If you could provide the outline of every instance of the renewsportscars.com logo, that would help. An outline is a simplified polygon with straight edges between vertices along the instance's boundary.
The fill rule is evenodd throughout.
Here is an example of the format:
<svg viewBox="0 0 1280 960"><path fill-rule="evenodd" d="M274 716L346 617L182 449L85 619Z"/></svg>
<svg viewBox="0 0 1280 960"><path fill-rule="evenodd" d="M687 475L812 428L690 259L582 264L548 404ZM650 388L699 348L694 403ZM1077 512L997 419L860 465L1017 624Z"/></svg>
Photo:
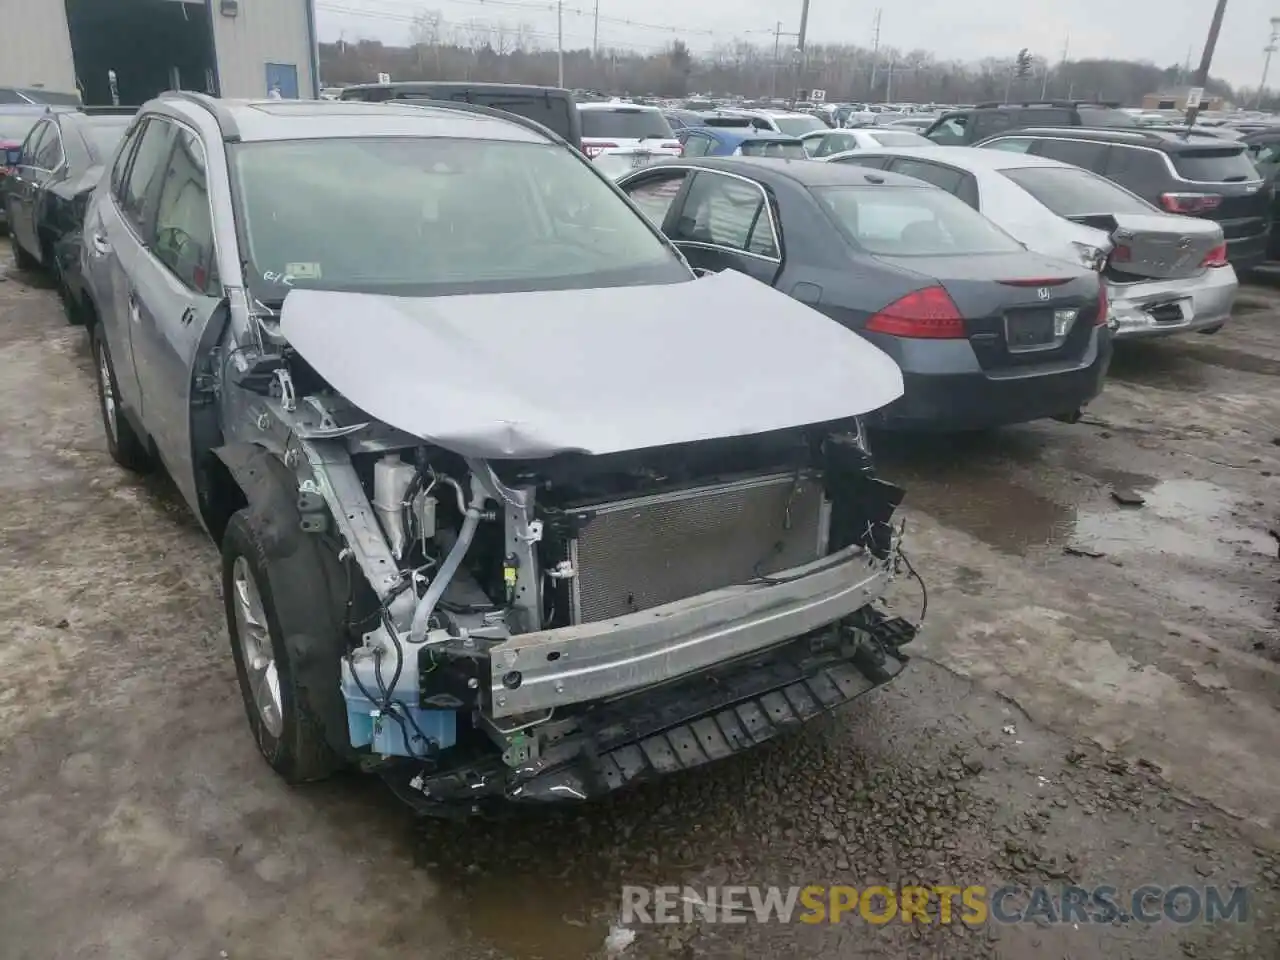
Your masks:
<svg viewBox="0 0 1280 960"><path fill-rule="evenodd" d="M1195 885L1161 886L1148 883L1125 892L1107 884L1090 888L1074 885L1022 887L1009 884L1001 887L940 885L896 888L811 885L802 887L730 886L699 888L684 886L623 886L621 920L625 924L716 922L723 923L836 923L855 918L877 926L892 922L982 925L988 923L1108 924L1122 922L1189 924L1193 923L1246 922L1249 915L1248 888Z"/></svg>

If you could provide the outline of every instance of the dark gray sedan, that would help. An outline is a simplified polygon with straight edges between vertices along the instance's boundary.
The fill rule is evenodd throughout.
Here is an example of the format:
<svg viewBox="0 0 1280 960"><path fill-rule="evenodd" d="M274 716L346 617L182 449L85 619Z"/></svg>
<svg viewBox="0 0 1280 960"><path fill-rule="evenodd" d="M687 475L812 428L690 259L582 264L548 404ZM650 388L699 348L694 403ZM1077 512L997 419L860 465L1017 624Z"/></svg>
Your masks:
<svg viewBox="0 0 1280 960"><path fill-rule="evenodd" d="M621 179L618 186L676 243L694 268L713 271L729 268L744 272L810 305L874 343L897 361L904 374L905 396L869 419L872 426L939 431L980 429L1050 417L1074 420L1083 405L1099 393L1112 355L1105 296L1096 271L1033 253L953 195L909 177L844 165L755 158L704 158L664 163ZM802 362L779 344L779 363ZM744 377L768 375L766 371L744 371Z"/></svg>

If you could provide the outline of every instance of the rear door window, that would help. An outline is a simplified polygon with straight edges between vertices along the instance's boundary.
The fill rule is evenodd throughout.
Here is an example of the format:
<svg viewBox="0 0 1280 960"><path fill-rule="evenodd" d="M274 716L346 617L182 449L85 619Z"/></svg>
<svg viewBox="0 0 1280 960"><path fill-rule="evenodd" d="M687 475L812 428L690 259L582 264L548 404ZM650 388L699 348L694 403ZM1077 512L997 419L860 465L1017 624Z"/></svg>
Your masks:
<svg viewBox="0 0 1280 960"><path fill-rule="evenodd" d="M683 156L704 156L711 152L716 144L714 140L708 136L697 132L690 132L684 137L683 148Z"/></svg>
<svg viewBox="0 0 1280 960"><path fill-rule="evenodd" d="M718 246L771 258L778 258L778 250L769 216L767 199L763 189L756 184L720 174L703 171L697 174L687 195L672 239Z"/></svg>
<svg viewBox="0 0 1280 960"><path fill-rule="evenodd" d="M964 144L966 137L966 129L969 119L965 114L943 119L932 131L931 129L926 138L938 145L953 145Z"/></svg>
<svg viewBox="0 0 1280 960"><path fill-rule="evenodd" d="M682 170L669 172L659 176L645 177L641 182L626 186L624 190L632 200L655 226L662 228L672 204L678 195L687 177L687 172Z"/></svg>
<svg viewBox="0 0 1280 960"><path fill-rule="evenodd" d="M673 139L673 134L669 124L659 111L648 109L620 107L614 109L593 109L581 111L582 137L597 139L635 139L658 138Z"/></svg>
<svg viewBox="0 0 1280 960"><path fill-rule="evenodd" d="M963 178L963 172L932 163L906 158L899 158L893 162L890 168L892 172L920 179L951 193L957 193Z"/></svg>
<svg viewBox="0 0 1280 960"><path fill-rule="evenodd" d="M971 119L972 139L976 141L1012 128L1017 126L1010 111L996 109L977 111Z"/></svg>
<svg viewBox="0 0 1280 960"><path fill-rule="evenodd" d="M1188 150L1174 152L1170 155L1175 169L1183 179L1201 182L1241 182L1260 179L1258 173L1245 150L1241 147Z"/></svg>
<svg viewBox="0 0 1280 960"><path fill-rule="evenodd" d="M1077 140L1045 138L1038 141L1035 154L1100 173L1104 169L1109 145L1105 143Z"/></svg>

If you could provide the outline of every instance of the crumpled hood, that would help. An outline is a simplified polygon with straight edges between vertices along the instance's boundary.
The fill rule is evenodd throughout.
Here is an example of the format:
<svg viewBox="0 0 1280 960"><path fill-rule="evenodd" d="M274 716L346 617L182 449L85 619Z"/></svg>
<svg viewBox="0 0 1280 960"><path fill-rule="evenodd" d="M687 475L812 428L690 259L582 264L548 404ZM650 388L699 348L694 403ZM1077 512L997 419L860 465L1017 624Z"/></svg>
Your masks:
<svg viewBox="0 0 1280 960"><path fill-rule="evenodd" d="M286 297L281 318L281 332L308 363L353 404L387 424L462 455L485 458L535 458L570 452L596 455L713 438L747 435L866 414L903 394L902 373L886 354L816 311L740 273L728 271L680 284L558 291L415 298L294 289Z"/></svg>

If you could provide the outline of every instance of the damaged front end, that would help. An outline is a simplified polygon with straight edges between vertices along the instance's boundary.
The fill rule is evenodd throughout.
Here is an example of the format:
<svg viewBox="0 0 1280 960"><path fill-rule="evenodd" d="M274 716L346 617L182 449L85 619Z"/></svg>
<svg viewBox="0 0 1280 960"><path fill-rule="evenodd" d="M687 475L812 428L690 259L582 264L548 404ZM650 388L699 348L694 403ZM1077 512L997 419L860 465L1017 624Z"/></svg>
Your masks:
<svg viewBox="0 0 1280 960"><path fill-rule="evenodd" d="M598 423L543 391L527 399L520 432L474 407L491 399L484 383L428 377L424 405L402 402L396 426L381 419L423 379L419 367L406 368L401 379L352 376L357 346L324 354L318 309L307 314L276 354L226 357L226 420L242 427L218 455L239 478L264 448L297 479L297 515L303 532L331 545L347 591L338 686L326 730L332 749L380 775L419 810L435 814L478 811L491 802L581 800L741 751L887 682L901 670L916 627L875 608L903 560L893 517L904 491L876 477L857 414L901 394L901 375L885 356L809 310L795 319L829 342L828 383L846 385L852 368L865 374L855 386L783 382L719 409L694 398L621 401ZM639 414L663 403L700 414L658 422ZM445 443L435 431L440 423L452 429L469 415L476 425ZM449 328L434 320L403 328L406 337ZM411 356L437 356L443 351L421 341ZM441 416L441 398L457 402L457 414ZM672 380L706 389L707 377ZM761 297L731 278L725 287Z"/></svg>
<svg viewBox="0 0 1280 960"><path fill-rule="evenodd" d="M266 405L287 435L285 460L301 477L298 507L304 530L345 543L341 558L358 576L348 602L350 634L340 673L350 752L424 812L479 809L487 802L583 799L746 749L890 680L900 671L915 627L876 610L901 558L892 521L903 491L877 478L855 422L621 454L494 462L457 456L375 423L332 394L293 398L292 377L281 371Z"/></svg>

